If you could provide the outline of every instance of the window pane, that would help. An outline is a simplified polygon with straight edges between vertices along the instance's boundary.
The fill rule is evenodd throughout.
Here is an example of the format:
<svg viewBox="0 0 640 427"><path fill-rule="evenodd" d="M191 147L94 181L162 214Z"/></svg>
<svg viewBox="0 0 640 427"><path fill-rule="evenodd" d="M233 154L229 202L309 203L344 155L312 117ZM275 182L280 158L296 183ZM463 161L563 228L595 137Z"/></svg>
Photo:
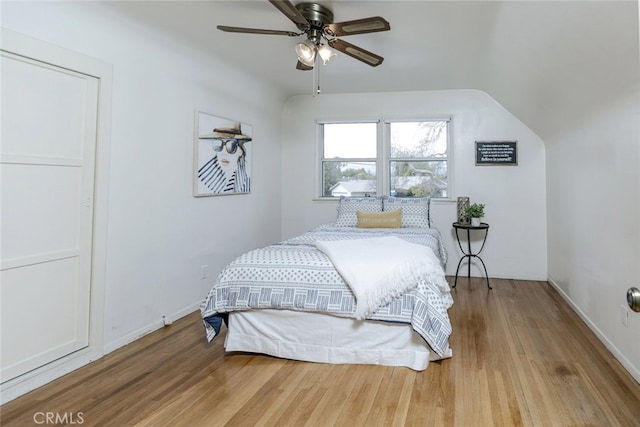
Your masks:
<svg viewBox="0 0 640 427"><path fill-rule="evenodd" d="M425 121L423 122L396 122L390 123L391 156L395 158L408 158L415 157L420 158L447 157L447 121Z"/></svg>
<svg viewBox="0 0 640 427"><path fill-rule="evenodd" d="M327 159L334 158L376 158L377 154L377 123L340 123L336 124L323 124L324 137L323 144L323 158Z"/></svg>
<svg viewBox="0 0 640 427"><path fill-rule="evenodd" d="M413 162L401 161L390 161L390 188L392 196L401 197L447 197L447 161L417 161Z"/></svg>
<svg viewBox="0 0 640 427"><path fill-rule="evenodd" d="M355 196L376 195L376 162L349 162L323 161L323 197Z"/></svg>

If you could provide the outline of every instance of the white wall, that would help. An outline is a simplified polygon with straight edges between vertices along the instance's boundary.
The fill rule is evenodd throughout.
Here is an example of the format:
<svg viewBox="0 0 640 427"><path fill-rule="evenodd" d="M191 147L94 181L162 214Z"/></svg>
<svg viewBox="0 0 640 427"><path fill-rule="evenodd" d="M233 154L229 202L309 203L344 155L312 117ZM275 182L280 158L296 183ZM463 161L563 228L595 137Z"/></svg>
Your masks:
<svg viewBox="0 0 640 427"><path fill-rule="evenodd" d="M549 280L631 374L640 383L640 313L631 312L626 303L626 292L629 287L640 287L640 145L640 2L617 2L614 8L622 7L626 15L614 21L617 26L615 33L624 34L624 45L610 44L608 40L600 40L610 46L610 52L602 51L598 58L608 69L579 90L565 90L563 103L548 103L544 116L555 120L543 120L539 130L546 143L548 212ZM614 62L605 60L611 51L618 57ZM623 325L622 314L628 317L628 326ZM596 102L583 102L589 98Z"/></svg>
<svg viewBox="0 0 640 427"><path fill-rule="evenodd" d="M284 100L279 95L242 72L187 47L181 42L114 13L106 5L89 2L2 2L2 27L96 58L113 65L113 82L108 221L105 298L104 348L108 352L162 325L162 316L177 317L197 309L222 267L245 250L277 241L280 236L280 176L272 172L280 170L280 108ZM253 178L251 195L192 198L194 115L197 110L249 123L253 128ZM208 265L210 276L205 281L199 278L201 265ZM161 7L156 2L149 7Z"/></svg>
<svg viewBox="0 0 640 427"><path fill-rule="evenodd" d="M640 315L626 308L626 290L632 286L640 287L640 168L640 81L636 87L630 87L627 95L605 102L583 116L583 122L559 130L547 139L547 147L549 278L636 379L640 380ZM629 325L624 327L620 315L621 308L629 313Z"/></svg>
<svg viewBox="0 0 640 427"><path fill-rule="evenodd" d="M544 146L541 140L524 125L484 92L471 90L442 91L302 96L291 98L284 107L283 118L282 163L283 167L282 194L282 237L286 238L310 229L320 224L335 221L337 202L313 200L317 195L317 147L315 121L322 119L367 119L413 117L435 117L450 116L453 120L452 177L454 185L452 197L469 196L472 202L486 203L484 221L490 224L488 240L482 254L490 277L542 280L547 279L545 161ZM475 166L474 145L475 140L518 140L519 166ZM435 225L443 234L449 254L447 273L454 274L460 254L451 225L456 219L455 201L434 202L432 209ZM474 266L471 274L478 277L482 271Z"/></svg>

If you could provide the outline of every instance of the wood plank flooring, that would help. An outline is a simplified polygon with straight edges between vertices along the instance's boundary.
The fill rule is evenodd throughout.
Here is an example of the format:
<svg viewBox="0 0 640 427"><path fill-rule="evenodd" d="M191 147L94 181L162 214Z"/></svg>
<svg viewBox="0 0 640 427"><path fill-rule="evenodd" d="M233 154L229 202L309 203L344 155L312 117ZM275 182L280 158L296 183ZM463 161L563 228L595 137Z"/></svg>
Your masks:
<svg viewBox="0 0 640 427"><path fill-rule="evenodd" d="M453 324L452 358L430 364L426 371L416 372L406 368L353 365L327 365L278 359L266 356L246 354L225 354L223 347L224 335L207 344L198 313L194 313L95 362L1 407L1 426L43 425L44 413L66 414L67 425L104 426L427 426L640 426L640 385L626 372L582 321L546 282L492 279L493 290L488 290L482 279L472 278L470 282L464 278L453 291L455 302L449 313Z"/></svg>

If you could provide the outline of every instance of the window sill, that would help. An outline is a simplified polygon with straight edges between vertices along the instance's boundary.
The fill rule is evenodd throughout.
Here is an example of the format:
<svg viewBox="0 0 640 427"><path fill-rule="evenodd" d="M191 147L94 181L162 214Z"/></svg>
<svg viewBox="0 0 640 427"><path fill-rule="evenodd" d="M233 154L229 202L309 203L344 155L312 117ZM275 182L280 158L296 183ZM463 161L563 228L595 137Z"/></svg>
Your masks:
<svg viewBox="0 0 640 427"><path fill-rule="evenodd" d="M339 201L339 198L335 197L316 197L312 198L312 201L317 202L335 202Z"/></svg>

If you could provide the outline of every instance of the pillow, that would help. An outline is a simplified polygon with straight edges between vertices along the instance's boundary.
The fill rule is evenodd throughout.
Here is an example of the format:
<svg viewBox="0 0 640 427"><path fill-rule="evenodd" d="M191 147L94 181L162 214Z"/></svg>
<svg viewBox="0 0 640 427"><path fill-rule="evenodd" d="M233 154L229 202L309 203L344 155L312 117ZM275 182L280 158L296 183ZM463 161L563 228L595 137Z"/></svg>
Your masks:
<svg viewBox="0 0 640 427"><path fill-rule="evenodd" d="M335 225L341 227L357 227L357 222L356 211L367 212L382 212L382 197L353 197L341 196L339 201L338 212L338 216Z"/></svg>
<svg viewBox="0 0 640 427"><path fill-rule="evenodd" d="M430 228L430 198L408 198L388 197L384 199L384 211L398 209L398 208L402 209L402 227L409 228Z"/></svg>
<svg viewBox="0 0 640 427"><path fill-rule="evenodd" d="M402 224L402 210L400 209L386 212L366 212L356 211L357 221L357 228L400 228Z"/></svg>

